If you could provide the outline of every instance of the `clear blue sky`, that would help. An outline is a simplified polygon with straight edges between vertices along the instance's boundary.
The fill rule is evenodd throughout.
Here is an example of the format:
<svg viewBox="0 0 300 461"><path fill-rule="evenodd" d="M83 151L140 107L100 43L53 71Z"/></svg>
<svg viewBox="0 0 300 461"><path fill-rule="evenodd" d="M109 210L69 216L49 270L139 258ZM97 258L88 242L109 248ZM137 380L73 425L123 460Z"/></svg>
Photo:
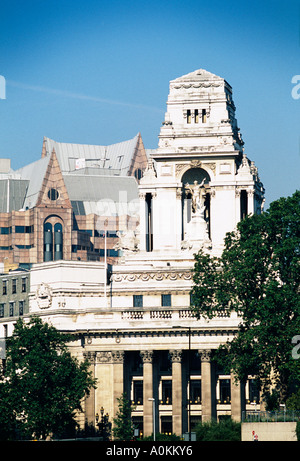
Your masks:
<svg viewBox="0 0 300 461"><path fill-rule="evenodd" d="M299 187L300 169L300 101L292 98L292 77L300 74L300 1L252 1L150 0L146 1L112 0L76 0L28 1L0 0L0 74L6 78L6 99L0 100L0 157L11 158L13 170L39 158L41 154L43 137L47 136L57 141L106 145L129 139L141 132L146 148L157 148L160 127L166 108L170 80L200 68L204 68L226 79L232 85L237 118L245 143L245 151L258 167L261 179L266 189L266 204L282 196L289 196Z"/></svg>

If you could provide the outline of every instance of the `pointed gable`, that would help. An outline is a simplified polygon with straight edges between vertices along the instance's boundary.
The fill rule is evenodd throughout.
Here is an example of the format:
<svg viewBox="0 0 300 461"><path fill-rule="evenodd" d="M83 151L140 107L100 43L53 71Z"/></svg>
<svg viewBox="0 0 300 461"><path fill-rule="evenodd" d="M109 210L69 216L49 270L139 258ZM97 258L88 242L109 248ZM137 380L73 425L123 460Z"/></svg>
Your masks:
<svg viewBox="0 0 300 461"><path fill-rule="evenodd" d="M135 150L131 160L131 163L127 174L130 176L134 176L138 179L140 179L141 175L142 174L138 174L141 173L146 169L148 161L147 155L144 146L141 135L142 134L138 133Z"/></svg>
<svg viewBox="0 0 300 461"><path fill-rule="evenodd" d="M38 197L36 204L36 206L55 206L71 208L71 204L64 181L63 177L56 154L55 149L53 149L50 157L46 171Z"/></svg>

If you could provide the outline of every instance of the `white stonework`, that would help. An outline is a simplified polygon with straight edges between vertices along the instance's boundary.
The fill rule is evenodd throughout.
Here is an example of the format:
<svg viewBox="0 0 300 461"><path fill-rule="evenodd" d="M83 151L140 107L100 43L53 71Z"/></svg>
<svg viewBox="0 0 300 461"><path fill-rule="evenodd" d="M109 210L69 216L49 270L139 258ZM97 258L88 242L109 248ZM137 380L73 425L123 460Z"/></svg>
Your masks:
<svg viewBox="0 0 300 461"><path fill-rule="evenodd" d="M34 265L31 271L30 314L38 315L59 329L76 333L70 349L78 358L89 357L93 374L98 380L98 387L86 401L84 414L80 420L95 423L95 414L102 405L112 419L117 413L117 398L125 390L132 400L139 399L133 415L143 434L151 435L153 424L152 404L148 399L155 398L158 431L172 430L179 434L188 431L197 419L208 420L214 416L230 415L235 419L240 419L242 407L241 387L234 385L231 377L218 372L210 362L212 353L221 344L231 339L237 330L240 320L235 313L224 311L211 320L197 319L190 309L190 294L195 251L202 247L213 255L221 254L225 233L234 229L244 213L261 213L264 191L255 166L244 153L243 143L236 119L231 87L224 79L200 69L170 82L170 90L165 117L159 136L159 147L152 155L139 185L140 205L140 226L135 231L121 237L119 247L124 250L124 256L120 264L108 268L107 275L104 263L59 261ZM9 324L8 335L12 333L14 318L0 320L0 337L4 335L5 325ZM193 354L193 360L198 363L191 372L188 368L188 354ZM227 382L231 393L231 402L222 400Z"/></svg>
<svg viewBox="0 0 300 461"><path fill-rule="evenodd" d="M206 196L205 217L209 227L209 236L214 254L220 254L226 232L233 230L241 218L241 190L245 191L247 213L261 212L264 190L253 162L249 161L244 151L244 143L235 118L235 107L232 97L232 88L225 80L204 70L200 69L170 82L170 89L165 117L159 136L159 147L152 157L155 162L150 169L152 174L146 174L140 183L141 235L140 250L147 250L147 245L144 236L148 231L149 223L148 209L151 198L152 250L157 251L173 250L178 251L182 247L191 249L191 256L196 246L185 241L189 234L189 223L192 219L191 205L185 183L197 180L199 184L204 180ZM206 232L198 240L207 241Z"/></svg>

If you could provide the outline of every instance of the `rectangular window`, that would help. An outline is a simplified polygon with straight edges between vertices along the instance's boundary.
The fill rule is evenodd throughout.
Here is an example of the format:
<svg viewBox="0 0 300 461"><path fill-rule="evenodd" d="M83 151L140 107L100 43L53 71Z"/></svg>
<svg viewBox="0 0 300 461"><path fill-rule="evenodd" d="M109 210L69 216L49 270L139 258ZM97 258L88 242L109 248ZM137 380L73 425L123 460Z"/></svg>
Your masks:
<svg viewBox="0 0 300 461"><path fill-rule="evenodd" d="M161 416L161 433L164 434L171 435L173 431L172 428L172 416Z"/></svg>
<svg viewBox="0 0 300 461"><path fill-rule="evenodd" d="M143 307L143 295L133 295L133 307Z"/></svg>
<svg viewBox="0 0 300 461"><path fill-rule="evenodd" d="M220 403L227 404L229 404L231 396L230 395L230 379L220 379L219 384L220 382Z"/></svg>
<svg viewBox="0 0 300 461"><path fill-rule="evenodd" d="M10 227L0 227L0 234L5 235L11 234L12 228Z"/></svg>
<svg viewBox="0 0 300 461"><path fill-rule="evenodd" d="M171 305L171 294L162 294L161 297L161 305L164 307L170 307Z"/></svg>
<svg viewBox="0 0 300 461"><path fill-rule="evenodd" d="M172 403L172 380L162 380L162 401L161 403L165 405L171 405Z"/></svg>
<svg viewBox="0 0 300 461"><path fill-rule="evenodd" d="M195 404L200 404L201 402L201 380L191 380L190 383L190 403Z"/></svg>
<svg viewBox="0 0 300 461"><path fill-rule="evenodd" d="M199 113L198 109L195 109L194 114L194 121L195 123L199 123Z"/></svg>
<svg viewBox="0 0 300 461"><path fill-rule="evenodd" d="M12 294L16 294L17 290L17 279L12 279Z"/></svg>
<svg viewBox="0 0 300 461"><path fill-rule="evenodd" d="M25 293L27 289L27 278L23 277L22 280L22 293Z"/></svg>
<svg viewBox="0 0 300 461"><path fill-rule="evenodd" d="M15 226L15 233L25 233L25 226Z"/></svg>
<svg viewBox="0 0 300 461"><path fill-rule="evenodd" d="M133 400L135 405L142 405L143 403L143 381L141 380L137 380L139 381L133 381Z"/></svg>
<svg viewBox="0 0 300 461"><path fill-rule="evenodd" d="M6 304L2 303L0 305L0 317L4 317L4 313L5 305Z"/></svg>
<svg viewBox="0 0 300 461"><path fill-rule="evenodd" d="M23 316L24 310L24 301L19 301L19 315L22 316Z"/></svg>
<svg viewBox="0 0 300 461"><path fill-rule="evenodd" d="M187 123L190 124L191 122L191 110L188 109L187 112Z"/></svg>
<svg viewBox="0 0 300 461"><path fill-rule="evenodd" d="M202 109L202 123L206 123L207 120L206 109Z"/></svg>
<svg viewBox="0 0 300 461"><path fill-rule="evenodd" d="M259 403L260 399L259 398L259 390L256 381L257 380L251 379L249 381L249 398L250 402L254 402Z"/></svg>
<svg viewBox="0 0 300 461"><path fill-rule="evenodd" d="M15 304L14 302L10 302L9 305L9 316L12 317L14 316L14 304Z"/></svg>
<svg viewBox="0 0 300 461"><path fill-rule="evenodd" d="M7 295L7 282L8 282L7 280L3 280L2 289L2 293L3 295Z"/></svg>

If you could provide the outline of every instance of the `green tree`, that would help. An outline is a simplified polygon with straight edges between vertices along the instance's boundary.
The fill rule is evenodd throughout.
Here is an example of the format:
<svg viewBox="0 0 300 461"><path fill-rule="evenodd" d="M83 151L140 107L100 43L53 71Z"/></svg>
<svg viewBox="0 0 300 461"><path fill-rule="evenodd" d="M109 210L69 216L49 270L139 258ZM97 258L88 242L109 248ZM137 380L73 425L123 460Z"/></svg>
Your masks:
<svg viewBox="0 0 300 461"><path fill-rule="evenodd" d="M226 420L218 422L214 420L207 422L203 422L198 424L195 429L197 441L241 441L241 424L230 419L226 419Z"/></svg>
<svg viewBox="0 0 300 461"><path fill-rule="evenodd" d="M195 262L193 278L194 284L192 291L193 309L199 317L213 318L218 310L236 311L241 318L239 329L233 340L220 347L215 357L220 361L243 382L249 374L256 376L258 384L266 395L270 395L271 383L279 397L278 401L284 402L292 391L293 385L300 382L300 362L292 353L292 340L300 331L300 315L299 292L300 270L299 260L300 250L300 191L296 191L291 197L283 198L271 203L269 209L263 214L250 216L238 223L237 230L226 235L224 250L220 258L212 258L200 251L195 257Z"/></svg>
<svg viewBox="0 0 300 461"><path fill-rule="evenodd" d="M88 361L79 362L76 358L71 356L67 346L72 337L64 334L37 317L32 317L27 325L21 318L17 321L12 338L8 338L6 351L7 355L6 368L2 382L2 392L5 396L5 401L0 402L0 414L6 404L9 409L13 409L13 421L17 421L19 430L26 437L45 438L52 434L58 436L75 427L75 411L81 411L81 400L95 384L88 370Z"/></svg>
<svg viewBox="0 0 300 461"><path fill-rule="evenodd" d="M133 439L134 432L134 428L131 415L135 407L131 406L129 401L127 398L126 393L123 393L118 399L118 411L116 416L113 420L114 425L113 429L113 433L116 440L128 441Z"/></svg>

